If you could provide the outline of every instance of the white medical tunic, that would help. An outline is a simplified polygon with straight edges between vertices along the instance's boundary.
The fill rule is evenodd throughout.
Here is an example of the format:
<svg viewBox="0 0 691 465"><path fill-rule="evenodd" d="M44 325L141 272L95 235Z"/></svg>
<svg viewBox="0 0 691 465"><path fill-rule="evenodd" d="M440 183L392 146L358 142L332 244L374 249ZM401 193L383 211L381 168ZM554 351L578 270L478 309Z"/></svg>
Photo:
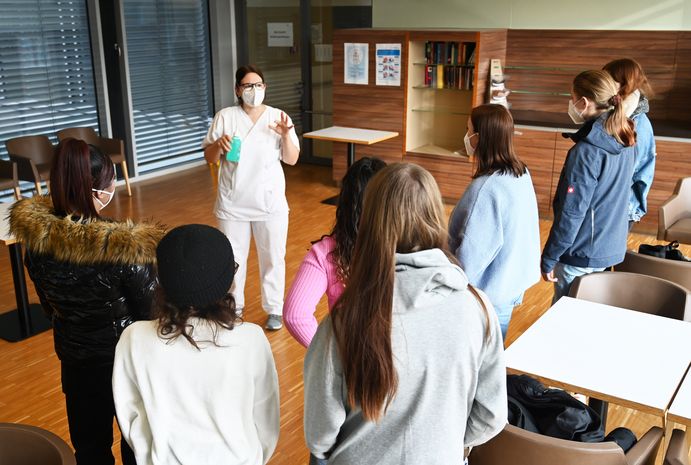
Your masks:
<svg viewBox="0 0 691 465"><path fill-rule="evenodd" d="M216 114L201 146L206 147L224 135L239 137L242 141L239 162L230 162L225 159L225 153L221 157L218 190L214 211L215 216L222 220L251 221L264 221L277 214L285 214L289 211L285 194L285 178L281 163L282 152L281 137L269 126L280 121L283 111L266 105L265 110L255 124L240 105L222 109ZM290 140L299 148L299 140L293 127L290 131ZM292 126L292 122L288 116L288 124Z"/></svg>

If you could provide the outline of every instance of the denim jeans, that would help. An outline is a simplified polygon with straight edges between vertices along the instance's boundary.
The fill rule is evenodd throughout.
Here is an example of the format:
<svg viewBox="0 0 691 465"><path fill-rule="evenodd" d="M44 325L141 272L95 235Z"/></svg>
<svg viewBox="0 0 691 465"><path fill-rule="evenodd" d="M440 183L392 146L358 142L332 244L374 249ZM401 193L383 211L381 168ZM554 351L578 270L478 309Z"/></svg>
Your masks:
<svg viewBox="0 0 691 465"><path fill-rule="evenodd" d="M552 305L556 303L561 297L568 295L572 283L576 277L595 272L604 270L606 268L578 267L558 262L554 268L554 277L558 280L554 284L554 296L552 301Z"/></svg>
<svg viewBox="0 0 691 465"><path fill-rule="evenodd" d="M522 292L511 304L503 306L495 306L494 308L499 320L502 333L502 338L505 339L508 328L512 315L514 308L522 303L524 295Z"/></svg>

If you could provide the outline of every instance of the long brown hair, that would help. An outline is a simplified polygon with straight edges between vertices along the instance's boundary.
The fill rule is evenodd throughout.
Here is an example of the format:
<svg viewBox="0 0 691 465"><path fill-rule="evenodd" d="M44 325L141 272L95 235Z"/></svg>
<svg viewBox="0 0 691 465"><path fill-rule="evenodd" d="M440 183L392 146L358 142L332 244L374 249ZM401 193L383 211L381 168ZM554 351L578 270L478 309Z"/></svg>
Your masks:
<svg viewBox="0 0 691 465"><path fill-rule="evenodd" d="M629 58L622 58L607 63L602 69L608 72L612 77L620 86L619 95L625 98L636 90L640 90L641 94L651 99L654 95L652 88L641 66L636 60Z"/></svg>
<svg viewBox="0 0 691 465"><path fill-rule="evenodd" d="M604 125L605 131L616 139L621 144L629 147L635 145L634 122L627 118L623 105L623 99L619 94L619 86L608 72L600 70L590 70L583 72L576 76L573 82L573 94L578 98L585 97L594 103L597 110L604 110L609 112Z"/></svg>
<svg viewBox="0 0 691 465"><path fill-rule="evenodd" d="M495 104L484 104L472 109L470 119L474 130L478 135L478 144L475 151L477 164L473 178L492 174L496 172L503 174L511 174L517 178L526 173L526 165L519 159L514 150L513 143L514 122L512 116L504 106Z"/></svg>
<svg viewBox="0 0 691 465"><path fill-rule="evenodd" d="M84 219L99 218L100 216L94 205L92 189L102 190L108 187L114 180L115 173L112 161L97 148L83 141L69 138L60 142L56 149L54 158L50 173L50 194L56 214L61 216L76 215Z"/></svg>
<svg viewBox="0 0 691 465"><path fill-rule="evenodd" d="M439 189L432 175L418 165L397 162L381 170L372 178L366 189L359 230L353 254L349 280L345 290L332 312L333 326L348 392L348 402L352 405L360 404L365 419L377 421L386 410L397 390L398 379L394 364L391 337L395 264L395 253L407 253L436 248L446 251L448 255L446 218Z"/></svg>

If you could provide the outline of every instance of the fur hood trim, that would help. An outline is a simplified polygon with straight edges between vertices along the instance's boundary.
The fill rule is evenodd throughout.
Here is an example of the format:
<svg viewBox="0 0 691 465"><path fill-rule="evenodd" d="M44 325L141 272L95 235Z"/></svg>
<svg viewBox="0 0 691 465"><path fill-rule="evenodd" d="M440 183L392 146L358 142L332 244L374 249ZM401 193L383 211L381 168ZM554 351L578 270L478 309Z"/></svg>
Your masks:
<svg viewBox="0 0 691 465"><path fill-rule="evenodd" d="M33 253L50 255L58 260L81 265L106 263L123 265L132 264L143 265L156 263L156 246L166 232L166 228L160 224L143 223L137 224L130 220L120 222L97 219L82 222L76 221L71 217L59 217L54 214L51 198L45 196L36 196L16 202L11 208L9 215L10 232Z"/></svg>

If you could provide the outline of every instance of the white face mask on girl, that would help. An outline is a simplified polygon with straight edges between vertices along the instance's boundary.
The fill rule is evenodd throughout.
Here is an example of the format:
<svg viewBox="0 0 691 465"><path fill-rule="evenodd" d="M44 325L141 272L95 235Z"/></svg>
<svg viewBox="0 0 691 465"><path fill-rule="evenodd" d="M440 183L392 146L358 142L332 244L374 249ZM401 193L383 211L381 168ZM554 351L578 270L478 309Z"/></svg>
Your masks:
<svg viewBox="0 0 691 465"><path fill-rule="evenodd" d="M475 149L472 145L469 138L478 133L474 133L470 136L467 131L464 137L464 143L466 152L468 156L473 156L475 151Z"/></svg>
<svg viewBox="0 0 691 465"><path fill-rule="evenodd" d="M586 121L585 120L582 115L585 110L584 111L579 113L578 111L575 107L573 100L569 100L568 114L572 121L576 124L582 124Z"/></svg>
<svg viewBox="0 0 691 465"><path fill-rule="evenodd" d="M265 89L258 89L253 87L253 88L243 90L242 95L242 101L246 104L251 107L256 107L262 104L265 96Z"/></svg>
<svg viewBox="0 0 691 465"><path fill-rule="evenodd" d="M104 209L111 201L114 195L115 190L111 191L100 190L96 189L92 189L92 191L97 193L98 194L105 194L109 196L107 201L104 203L97 197L99 196L93 196L96 201L101 207L101 209Z"/></svg>

